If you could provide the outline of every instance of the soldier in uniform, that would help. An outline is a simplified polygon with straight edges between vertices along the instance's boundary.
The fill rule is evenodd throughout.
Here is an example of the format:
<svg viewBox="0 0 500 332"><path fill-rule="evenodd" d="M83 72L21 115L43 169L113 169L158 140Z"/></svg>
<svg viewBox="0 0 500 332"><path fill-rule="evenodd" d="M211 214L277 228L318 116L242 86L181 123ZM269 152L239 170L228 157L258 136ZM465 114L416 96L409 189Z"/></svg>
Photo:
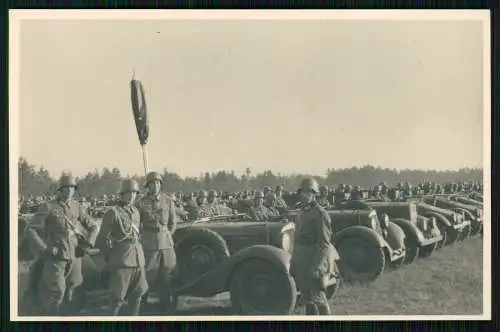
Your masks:
<svg viewBox="0 0 500 332"><path fill-rule="evenodd" d="M107 269L109 273L109 314L117 317L126 299L129 311L127 315L135 316L139 314L141 299L148 290L145 271L145 258L143 248L139 240L140 234L140 214L134 203L139 190L139 184L134 179L126 179L121 182L120 193L120 201L117 205L110 208L104 215L98 238L96 242L101 249L106 261Z"/></svg>
<svg viewBox="0 0 500 332"><path fill-rule="evenodd" d="M283 214L287 212L289 208L283 197L283 186L279 185L276 188L275 193L276 195L275 206L281 214Z"/></svg>
<svg viewBox="0 0 500 332"><path fill-rule="evenodd" d="M48 212L45 218L45 247L40 257L41 261L41 275L38 281L38 298L44 315L57 316L61 314L61 304L64 303L68 314L72 311L74 289L81 285L83 281L81 256L83 258L84 252L81 245L84 240L91 246L95 244L93 240L97 234L97 226L85 212L78 201L73 198L76 190L76 180L70 175L62 175L59 181L58 197L39 208ZM82 234L81 225L87 231L87 235Z"/></svg>
<svg viewBox="0 0 500 332"><path fill-rule="evenodd" d="M173 235L175 231L177 223L177 217L175 205L172 199L161 191L163 181L161 175L156 172L150 172L146 178L146 185L148 192L138 202L137 206L140 212L142 229L141 240L144 250L146 262L146 275L148 284L151 289L156 286L159 291L161 307L165 310L165 314L172 314L172 280L177 264L176 254L174 248ZM147 302L147 293L143 299Z"/></svg>
<svg viewBox="0 0 500 332"><path fill-rule="evenodd" d="M217 192L214 190L210 190L208 194L207 201L207 210L211 212L208 213L212 216L216 216L221 215L221 209L218 203L217 198Z"/></svg>
<svg viewBox="0 0 500 332"><path fill-rule="evenodd" d="M323 185L319 188L319 192L318 201L317 199L318 204L322 206L323 208L327 209L331 208L332 204L328 199L328 195L329 189L327 185Z"/></svg>
<svg viewBox="0 0 500 332"><path fill-rule="evenodd" d="M264 193L261 191L255 192L254 205L250 208L249 213L250 217L256 220L257 221L262 221L267 219L272 216L276 216L278 214L273 213L273 211L269 210L264 204Z"/></svg>
<svg viewBox="0 0 500 332"><path fill-rule="evenodd" d="M189 219L192 220L196 220L200 218L203 218L212 216L213 214L208 203L207 202L207 192L204 190L202 190L198 193L196 201L197 205L196 208L189 211Z"/></svg>
<svg viewBox="0 0 500 332"><path fill-rule="evenodd" d="M325 282L326 277L334 272L334 264L333 255L335 249L331 243L332 229L331 220L326 210L317 202L315 198L320 189L315 179L311 178L305 178L301 184L301 199L303 203L303 208L300 214L295 235L295 245L292 253L291 268L299 290L306 306L306 315L330 315L330 310L325 291L326 287Z"/></svg>

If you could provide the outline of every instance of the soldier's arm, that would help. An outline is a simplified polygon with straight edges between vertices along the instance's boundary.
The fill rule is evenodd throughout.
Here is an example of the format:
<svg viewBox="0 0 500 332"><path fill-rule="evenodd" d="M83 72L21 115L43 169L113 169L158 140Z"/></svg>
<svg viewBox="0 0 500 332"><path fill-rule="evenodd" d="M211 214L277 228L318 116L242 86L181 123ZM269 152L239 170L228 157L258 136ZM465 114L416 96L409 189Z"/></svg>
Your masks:
<svg viewBox="0 0 500 332"><path fill-rule="evenodd" d="M316 252L313 259L313 266L318 267L323 264L326 259L328 259L328 251L331 241L332 232L331 229L331 220L328 214L325 210L322 210L316 222Z"/></svg>
<svg viewBox="0 0 500 332"><path fill-rule="evenodd" d="M93 219L81 203L79 206L79 220L86 230L90 232L97 230L97 226Z"/></svg>
<svg viewBox="0 0 500 332"><path fill-rule="evenodd" d="M172 234L175 232L177 224L177 215L176 211L177 209L173 200L170 201L169 218L167 226L169 230L171 233Z"/></svg>
<svg viewBox="0 0 500 332"><path fill-rule="evenodd" d="M102 250L105 255L109 250L108 238L110 235L114 222L115 222L116 214L113 208L107 210L103 216L101 225L96 241L96 247Z"/></svg>

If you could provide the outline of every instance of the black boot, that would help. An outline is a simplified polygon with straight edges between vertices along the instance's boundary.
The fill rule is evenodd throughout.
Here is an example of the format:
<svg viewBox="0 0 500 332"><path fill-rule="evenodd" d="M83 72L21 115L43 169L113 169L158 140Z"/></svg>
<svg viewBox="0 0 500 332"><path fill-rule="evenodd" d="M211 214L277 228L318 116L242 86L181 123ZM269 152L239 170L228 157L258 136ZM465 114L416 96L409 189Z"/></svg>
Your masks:
<svg viewBox="0 0 500 332"><path fill-rule="evenodd" d="M122 303L120 302L111 300L109 304L108 311L108 315L111 316L118 316L122 307Z"/></svg>
<svg viewBox="0 0 500 332"><path fill-rule="evenodd" d="M306 315L317 315L319 314L317 306L314 304L306 304Z"/></svg>
<svg viewBox="0 0 500 332"><path fill-rule="evenodd" d="M138 316L140 312L140 308L142 300L140 297L139 298L129 299L128 302L128 315L133 316Z"/></svg>
<svg viewBox="0 0 500 332"><path fill-rule="evenodd" d="M328 303L316 304L317 310L318 308L319 315L329 316L331 315L331 311L329 306Z"/></svg>

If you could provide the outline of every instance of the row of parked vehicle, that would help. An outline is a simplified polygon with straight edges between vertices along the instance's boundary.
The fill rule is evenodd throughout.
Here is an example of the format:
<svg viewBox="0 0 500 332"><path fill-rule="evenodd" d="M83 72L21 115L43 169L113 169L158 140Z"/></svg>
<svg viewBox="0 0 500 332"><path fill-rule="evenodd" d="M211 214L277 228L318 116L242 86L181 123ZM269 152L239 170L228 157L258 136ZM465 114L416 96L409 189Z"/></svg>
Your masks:
<svg viewBox="0 0 500 332"><path fill-rule="evenodd" d="M230 292L232 305L239 315L290 315L300 303L300 295L297 291L290 265L290 255L293 249L295 224L299 211L292 210L287 215L264 221L255 221L245 214L232 214L179 223L174 236L178 258L178 274L175 281L176 297L184 296L209 297L226 292ZM342 282L355 283L369 283L380 277L386 268L400 268L418 259L428 257L444 246L449 246L473 236L482 236L483 226L483 203L481 194L437 195L409 198L404 202L392 202L372 200L350 200L337 203L328 211L332 220L334 233L332 241L338 252L336 273L332 275L328 283L327 296L333 298ZM98 251L83 257L84 283L79 290L82 308L91 301L92 294L106 291L106 285L103 281L104 262ZM30 260L36 256L36 247L27 231L20 233L19 260ZM36 215L22 221L27 225L26 229L41 231L42 225L36 225Z"/></svg>

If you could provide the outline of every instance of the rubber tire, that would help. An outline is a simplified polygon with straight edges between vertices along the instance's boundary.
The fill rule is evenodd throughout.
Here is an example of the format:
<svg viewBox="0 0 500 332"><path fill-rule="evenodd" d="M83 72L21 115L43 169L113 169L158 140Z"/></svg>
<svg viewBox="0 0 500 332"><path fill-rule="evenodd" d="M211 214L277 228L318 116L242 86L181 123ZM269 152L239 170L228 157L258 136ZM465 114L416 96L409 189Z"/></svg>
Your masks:
<svg viewBox="0 0 500 332"><path fill-rule="evenodd" d="M192 281L204 273L209 271L219 265L223 261L230 257L230 253L227 245L224 239L217 233L207 228L192 228L184 232L186 232L176 244L176 251L178 266L178 278L176 278L184 283ZM199 246L200 245L209 248L211 261L204 266L203 268L194 270L190 268L189 264L193 263L191 255L193 246Z"/></svg>
<svg viewBox="0 0 500 332"><path fill-rule="evenodd" d="M472 229L471 225L467 225L469 226L464 227L463 231L459 234L458 239L460 242L464 241L468 238L470 238L472 233Z"/></svg>
<svg viewBox="0 0 500 332"><path fill-rule="evenodd" d="M407 238L405 239L406 253L406 254L404 262L405 265L409 265L414 263L419 256L420 250L420 246Z"/></svg>
<svg viewBox="0 0 500 332"><path fill-rule="evenodd" d="M454 244L458 241L459 235L460 233L456 230L452 228L449 228L447 231L447 240L445 244L446 246L450 246Z"/></svg>
<svg viewBox="0 0 500 332"><path fill-rule="evenodd" d="M441 226L439 223L438 225L438 229L439 229L442 236L442 240L438 242L437 249L438 250L442 249L446 244L448 236L448 232L446 228L447 227Z"/></svg>
<svg viewBox="0 0 500 332"><path fill-rule="evenodd" d="M252 259L237 265L230 280L230 294L232 305L236 313L242 315L288 315L292 314L296 306L298 294L294 278L276 267L272 264L264 260L258 259ZM248 290L251 284L251 278L257 275L264 275L270 278L274 284L272 293L266 292L269 295L264 302L269 303L277 300L283 302L279 304L271 306L274 309L268 309L264 311L255 308L249 304L250 300L244 298L244 289ZM278 289L278 294L273 293Z"/></svg>
<svg viewBox="0 0 500 332"><path fill-rule="evenodd" d="M363 284L371 282L379 278L385 268L386 262L384 249L376 246L373 244L359 237L347 237L340 240L336 245L338 251L341 258L339 264L339 268L342 279L347 282L353 284L358 283ZM362 273L356 272L349 268L343 257L346 257L347 245L354 246L364 246L366 251L364 251L373 253L373 259L379 261L371 271Z"/></svg>
<svg viewBox="0 0 500 332"><path fill-rule="evenodd" d="M435 242L435 243L425 246L420 247L420 250L419 257L426 258L427 258L433 255L437 249L438 245L438 242Z"/></svg>

